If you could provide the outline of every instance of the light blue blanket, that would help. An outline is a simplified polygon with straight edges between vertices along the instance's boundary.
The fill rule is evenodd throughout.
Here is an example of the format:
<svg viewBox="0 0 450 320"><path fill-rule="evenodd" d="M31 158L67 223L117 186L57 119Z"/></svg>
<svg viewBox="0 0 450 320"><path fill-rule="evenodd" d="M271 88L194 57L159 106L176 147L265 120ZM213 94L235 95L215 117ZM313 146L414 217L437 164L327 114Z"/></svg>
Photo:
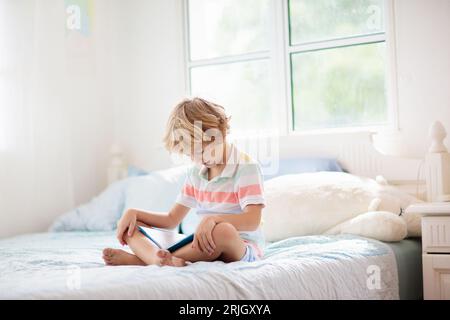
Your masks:
<svg viewBox="0 0 450 320"><path fill-rule="evenodd" d="M105 266L101 258L102 248L118 246L113 232L68 232L25 235L0 241L0 298L7 299L210 299L398 299L398 279L395 258L389 246L377 241L348 235L330 236L314 236L291 238L266 246L265 259L253 263L239 262L227 264L220 262L198 262L183 268L148 266L123 266L117 267Z"/></svg>

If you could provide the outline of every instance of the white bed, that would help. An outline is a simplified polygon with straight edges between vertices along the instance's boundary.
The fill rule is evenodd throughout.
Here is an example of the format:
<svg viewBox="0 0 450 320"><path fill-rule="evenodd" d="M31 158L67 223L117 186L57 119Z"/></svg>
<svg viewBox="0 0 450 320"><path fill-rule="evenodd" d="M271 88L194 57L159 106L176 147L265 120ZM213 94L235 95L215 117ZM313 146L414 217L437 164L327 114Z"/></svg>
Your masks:
<svg viewBox="0 0 450 320"><path fill-rule="evenodd" d="M101 250L107 246L117 246L113 232L71 232L67 233L47 233L21 236L0 241L0 299L7 299L399 299L398 273L395 255L389 246L378 241L348 235L332 236L316 236L292 238L272 244L266 248L264 260L252 263L238 262L227 264L220 262L198 262L184 268L149 266L105 266L101 258Z"/></svg>

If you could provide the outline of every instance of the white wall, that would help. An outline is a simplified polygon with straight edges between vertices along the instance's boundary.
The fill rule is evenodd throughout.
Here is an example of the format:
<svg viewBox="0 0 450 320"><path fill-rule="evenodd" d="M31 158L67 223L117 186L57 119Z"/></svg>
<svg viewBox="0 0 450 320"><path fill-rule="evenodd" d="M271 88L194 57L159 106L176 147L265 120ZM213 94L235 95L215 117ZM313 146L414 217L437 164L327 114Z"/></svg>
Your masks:
<svg viewBox="0 0 450 320"><path fill-rule="evenodd" d="M106 170L109 159L109 148L113 142L120 142L124 147L131 163L147 168L160 168L168 165L167 153L162 152L161 138L170 107L184 95L184 79L181 25L181 0L148 1L94 0L93 24L86 35L66 30L66 10L64 0L0 0L0 81L7 85L0 93L0 237L29 232L44 231L58 215L88 200L106 187Z"/></svg>
<svg viewBox="0 0 450 320"><path fill-rule="evenodd" d="M428 133L428 127L435 120L442 121L450 136L450 0L395 0L397 39L398 87L399 105L399 123L401 131L401 137L408 147L407 153L417 156L423 156L429 146ZM447 145L450 148L450 139L446 139Z"/></svg>
<svg viewBox="0 0 450 320"><path fill-rule="evenodd" d="M143 0L134 0L119 3L120 18L118 22L117 37L118 42L116 47L117 61L113 67L115 71L114 84L116 115L116 141L125 148L129 162L135 165L148 169L168 167L168 155L162 147L162 138L167 118L172 107L185 96L183 36L182 29L182 1L178 0L153 1Z"/></svg>
<svg viewBox="0 0 450 320"><path fill-rule="evenodd" d="M109 62L105 64L106 48L103 42L109 31L106 21L99 14L96 28L89 37L85 38L69 35L65 30L66 15L63 1L55 0L38 1L22 0L0 0L0 80L4 84L0 89L0 237L29 232L44 231L57 215L85 201L104 188L106 182L105 169L108 159L108 151L113 139L113 116L109 99L110 91L105 82L108 77ZM73 49L83 47L78 51Z"/></svg>

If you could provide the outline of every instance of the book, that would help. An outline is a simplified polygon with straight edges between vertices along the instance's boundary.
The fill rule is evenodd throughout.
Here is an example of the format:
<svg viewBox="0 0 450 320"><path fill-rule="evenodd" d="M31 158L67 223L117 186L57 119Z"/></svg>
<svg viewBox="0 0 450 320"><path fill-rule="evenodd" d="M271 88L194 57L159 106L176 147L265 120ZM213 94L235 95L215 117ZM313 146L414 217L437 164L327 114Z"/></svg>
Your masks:
<svg viewBox="0 0 450 320"><path fill-rule="evenodd" d="M192 242L194 237L194 234L188 235L182 234L172 231L164 229L153 227L145 227L139 226L138 230L159 248L167 250L171 253L188 244Z"/></svg>

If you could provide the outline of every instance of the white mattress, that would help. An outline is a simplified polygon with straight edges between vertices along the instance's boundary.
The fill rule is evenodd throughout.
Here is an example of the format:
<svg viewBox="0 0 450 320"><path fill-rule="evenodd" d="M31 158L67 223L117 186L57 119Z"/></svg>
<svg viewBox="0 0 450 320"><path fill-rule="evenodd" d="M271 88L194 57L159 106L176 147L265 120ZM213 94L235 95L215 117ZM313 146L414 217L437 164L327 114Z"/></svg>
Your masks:
<svg viewBox="0 0 450 320"><path fill-rule="evenodd" d="M104 247L117 245L113 232L69 232L65 233L49 233L25 235L0 241L0 298L5 299L399 299L398 277L395 257L389 246L377 241L348 235L332 236L315 236L292 238L269 245L266 249L264 260L252 263L238 262L227 264L220 262L198 262L183 268L149 266L145 267L135 266L105 266L101 258L101 252Z"/></svg>

